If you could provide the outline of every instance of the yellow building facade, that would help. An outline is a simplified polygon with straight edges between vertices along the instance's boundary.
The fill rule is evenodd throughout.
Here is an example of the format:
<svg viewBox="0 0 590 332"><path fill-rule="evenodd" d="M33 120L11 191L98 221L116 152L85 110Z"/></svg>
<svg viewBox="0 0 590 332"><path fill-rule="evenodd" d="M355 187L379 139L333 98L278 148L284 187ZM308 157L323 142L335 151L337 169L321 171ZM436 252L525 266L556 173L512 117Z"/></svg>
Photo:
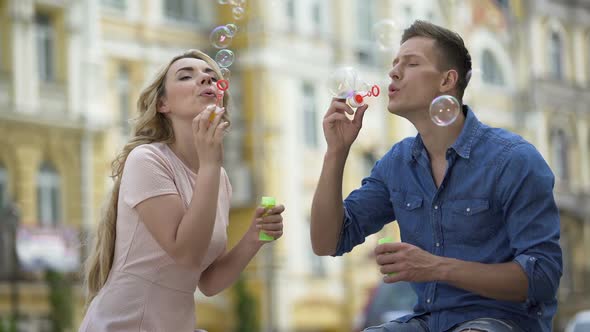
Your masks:
<svg viewBox="0 0 590 332"><path fill-rule="evenodd" d="M353 66L364 81L386 87L392 51L380 51L374 44L372 25L382 19L394 19L401 29L416 19L425 19L461 32L471 52L476 73L464 98L484 122L518 132L538 147L557 175L556 196L562 215L565 272L560 293L560 311L555 327L560 327L577 310L589 307L590 265L587 259L590 225L587 203L590 192L590 121L589 114L590 60L589 15L583 8L569 8L554 1L547 7L536 7L535 2L513 1L506 8L501 1L313 0L247 1L245 18L234 20L230 6L207 0L86 1L36 0L0 0L0 201L17 203L23 225L58 224L73 226L83 234L93 231L110 188L109 164L129 133L128 119L132 117L141 87L161 65L183 50L198 47L213 56L216 50L210 44L209 33L214 26L235 22L240 28L230 48L237 54L230 80L232 130L226 141L225 162L234 191L229 232L229 248L238 241L250 223L260 196L275 196L285 207L285 235L278 241L264 247L243 274L249 292L253 295L261 331L300 332L351 331L357 327L370 292L381 279L371 253L379 236L398 234L393 223L342 258L315 257L309 239L310 206L325 152L321 122L331 99L326 79L339 66ZM386 112L386 95L370 101L363 128L351 152L345 171L344 195L359 186L377 159L402 138L416 134L411 124ZM209 299L196 292L198 326L212 332L230 331L240 323L234 307L239 300L233 288ZM49 310L47 286L36 275L19 282L19 310L33 331L42 331ZM11 313L11 287L5 270L0 281L0 317ZM83 296L80 285L76 285L75 327L81 319ZM577 11L576 20L565 19L570 11Z"/></svg>
<svg viewBox="0 0 590 332"><path fill-rule="evenodd" d="M201 48L213 56L208 34L218 21L232 13L218 8L217 3L201 1L63 1L1 0L0 8L0 204L13 204L19 209L19 224L33 226L66 226L74 228L84 237L95 229L104 203L110 192L110 162L129 134L129 119L134 116L135 102L144 83L173 56L187 49ZM21 272L16 283L20 328L29 331L48 331L49 291L41 273ZM232 293L228 291L210 299L196 293L198 326L212 332L229 331L235 324ZM246 200L238 193L232 214L233 225L229 235L230 242L235 244L251 220L255 200ZM12 273L5 264L10 258L3 252L0 279L0 319L7 319L14 311ZM83 316L83 293L80 276L73 274L68 277L74 281L74 331ZM253 279L249 284L252 293L256 294L257 284ZM9 240L3 234L1 247L9 246ZM244 163L234 158L236 168Z"/></svg>

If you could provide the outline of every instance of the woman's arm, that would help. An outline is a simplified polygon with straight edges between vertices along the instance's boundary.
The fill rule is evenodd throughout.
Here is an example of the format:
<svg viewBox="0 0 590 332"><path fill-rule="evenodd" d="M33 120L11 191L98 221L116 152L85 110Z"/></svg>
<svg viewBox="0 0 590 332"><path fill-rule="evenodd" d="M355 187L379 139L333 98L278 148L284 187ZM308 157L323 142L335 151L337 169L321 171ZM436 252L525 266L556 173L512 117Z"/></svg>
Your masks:
<svg viewBox="0 0 590 332"><path fill-rule="evenodd" d="M282 236L283 223L281 214L284 210L284 205L278 205L269 211L267 215L263 216L266 211L262 208L257 208L251 225L248 230L236 246L227 252L210 265L202 274L199 283L199 288L204 295L208 296L212 296L231 286L238 278L240 274L262 246L266 242L259 240L258 234L260 230L273 237L275 240Z"/></svg>
<svg viewBox="0 0 590 332"><path fill-rule="evenodd" d="M189 266L199 267L205 255L210 243L215 223L220 177L220 166L214 167L203 166L199 171L193 189L195 193L186 211L180 195L167 195L152 197L138 204L136 208L143 223L158 243L177 263Z"/></svg>

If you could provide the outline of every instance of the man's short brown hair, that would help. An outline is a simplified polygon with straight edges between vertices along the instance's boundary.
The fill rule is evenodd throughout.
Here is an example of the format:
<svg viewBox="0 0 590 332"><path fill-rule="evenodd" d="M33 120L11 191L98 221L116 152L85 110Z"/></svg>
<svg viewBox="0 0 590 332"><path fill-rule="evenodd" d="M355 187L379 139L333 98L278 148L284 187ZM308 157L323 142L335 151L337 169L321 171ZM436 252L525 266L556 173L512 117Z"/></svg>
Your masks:
<svg viewBox="0 0 590 332"><path fill-rule="evenodd" d="M441 70L455 69L458 73L458 80L457 84L458 96L461 100L468 82L468 75L471 76L471 69L472 64L469 52L465 46L463 40L459 34L443 27L424 21L416 20L411 26L404 30L401 41L402 44L409 39L415 37L425 37L435 40L435 46L440 52L438 58L438 64Z"/></svg>

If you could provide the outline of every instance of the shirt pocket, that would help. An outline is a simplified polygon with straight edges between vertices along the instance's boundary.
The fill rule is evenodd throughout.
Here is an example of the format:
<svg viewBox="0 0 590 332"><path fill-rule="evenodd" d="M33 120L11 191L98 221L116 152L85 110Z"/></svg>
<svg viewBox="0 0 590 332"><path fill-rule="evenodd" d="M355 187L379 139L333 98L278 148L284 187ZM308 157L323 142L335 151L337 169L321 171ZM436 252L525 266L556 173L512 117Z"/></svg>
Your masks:
<svg viewBox="0 0 590 332"><path fill-rule="evenodd" d="M418 235L421 231L426 220L426 216L424 215L423 198L419 195L410 193L398 192L393 192L391 197L394 208L395 214L400 230L401 237L404 242L415 243L418 238Z"/></svg>
<svg viewBox="0 0 590 332"><path fill-rule="evenodd" d="M466 199L464 200L456 200L450 202L450 207L451 213L449 218L443 222L443 228L445 232L445 241L447 244L455 242L459 244L475 245L477 246L493 237L499 226L500 221L499 216L494 216L491 210L489 200L485 199Z"/></svg>

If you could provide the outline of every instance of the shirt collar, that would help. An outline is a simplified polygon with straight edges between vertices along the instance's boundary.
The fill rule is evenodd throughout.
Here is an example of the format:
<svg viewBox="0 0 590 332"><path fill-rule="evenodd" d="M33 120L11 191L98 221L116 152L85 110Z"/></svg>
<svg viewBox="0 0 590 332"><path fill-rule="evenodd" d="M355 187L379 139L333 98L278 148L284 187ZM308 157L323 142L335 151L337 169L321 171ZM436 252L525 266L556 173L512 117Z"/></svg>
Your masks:
<svg viewBox="0 0 590 332"><path fill-rule="evenodd" d="M477 118L469 106L463 104L463 112L465 116L465 121L460 134L456 141L449 147L454 150L460 156L466 159L469 159L471 150L477 138L479 137L478 130L481 126L481 122ZM415 138L411 148L411 159L417 160L418 157L424 149L424 145L419 133Z"/></svg>
<svg viewBox="0 0 590 332"><path fill-rule="evenodd" d="M481 122L477 118L469 106L465 105L463 107L463 111L465 115L465 121L461 132L455 143L451 144L451 148L455 150L457 154L466 159L469 159L472 148L477 138L481 135L481 131L477 131L481 126Z"/></svg>

